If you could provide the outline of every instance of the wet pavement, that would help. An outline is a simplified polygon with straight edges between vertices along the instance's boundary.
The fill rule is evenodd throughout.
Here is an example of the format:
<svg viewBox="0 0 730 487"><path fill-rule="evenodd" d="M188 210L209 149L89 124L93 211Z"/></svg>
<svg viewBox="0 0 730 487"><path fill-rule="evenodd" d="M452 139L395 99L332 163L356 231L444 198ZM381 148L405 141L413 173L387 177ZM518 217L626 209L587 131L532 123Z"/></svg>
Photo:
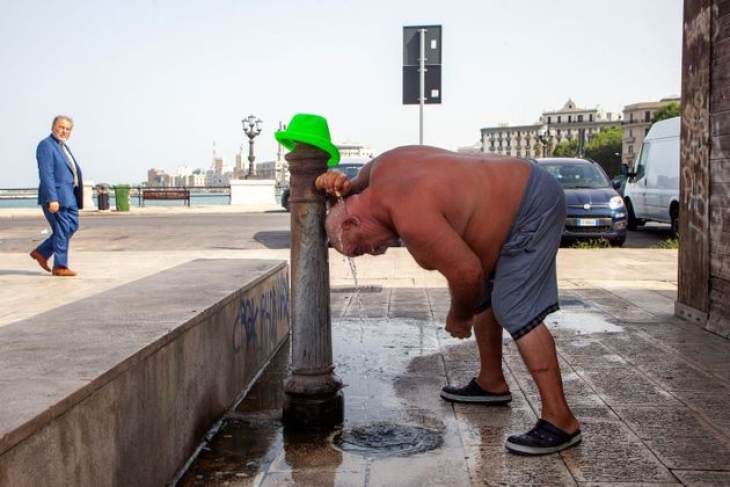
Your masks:
<svg viewBox="0 0 730 487"><path fill-rule="evenodd" d="M461 341L449 337L442 328L448 308L448 291L443 288L370 288L356 296L347 288L332 289L333 333L336 373L345 381L345 422L342 430L320 433L285 432L281 426L282 382L287 373L288 353L286 345L234 413L227 415L221 427L177 485L275 486L280 485L354 486L507 485L730 485L730 341L672 317L673 290L591 288L576 282L561 282L562 310L546 320L555 335L567 398L582 424L583 444L557 455L534 458L515 456L504 450L506 436L532 427L539 413L539 396L510 338L505 340L505 372L514 398L510 406L458 405L440 400L439 391L444 384L463 384L478 371L478 357L473 339Z"/></svg>

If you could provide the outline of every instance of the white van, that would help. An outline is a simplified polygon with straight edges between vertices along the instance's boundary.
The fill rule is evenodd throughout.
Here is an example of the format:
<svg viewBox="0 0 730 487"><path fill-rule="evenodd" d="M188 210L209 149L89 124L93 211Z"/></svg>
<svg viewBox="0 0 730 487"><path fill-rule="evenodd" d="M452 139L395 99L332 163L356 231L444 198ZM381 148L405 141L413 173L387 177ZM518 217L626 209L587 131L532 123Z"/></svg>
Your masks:
<svg viewBox="0 0 730 487"><path fill-rule="evenodd" d="M673 233L678 232L679 195L680 125L680 116L655 123L650 130L643 142L635 172L629 173L624 195L628 216L628 229L633 230L648 221L652 221L671 224Z"/></svg>

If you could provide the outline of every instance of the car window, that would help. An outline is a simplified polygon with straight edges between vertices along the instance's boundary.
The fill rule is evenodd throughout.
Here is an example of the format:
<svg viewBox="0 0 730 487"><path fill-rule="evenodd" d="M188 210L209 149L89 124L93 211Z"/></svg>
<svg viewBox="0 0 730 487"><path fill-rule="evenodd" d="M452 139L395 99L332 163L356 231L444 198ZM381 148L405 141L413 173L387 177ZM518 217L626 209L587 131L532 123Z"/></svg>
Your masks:
<svg viewBox="0 0 730 487"><path fill-rule="evenodd" d="M365 165L341 165L334 168L335 169L342 172L351 180L355 178L361 169Z"/></svg>
<svg viewBox="0 0 730 487"><path fill-rule="evenodd" d="M551 164L544 164L541 166L557 179L565 189L583 189L602 188L609 187L610 183L602 171L593 165L588 163L582 164L566 164L555 163Z"/></svg>
<svg viewBox="0 0 730 487"><path fill-rule="evenodd" d="M636 173L635 180L639 180L645 176L646 172L647 164L649 156L651 149L651 142L645 141L642 145L641 151L638 163L636 169Z"/></svg>

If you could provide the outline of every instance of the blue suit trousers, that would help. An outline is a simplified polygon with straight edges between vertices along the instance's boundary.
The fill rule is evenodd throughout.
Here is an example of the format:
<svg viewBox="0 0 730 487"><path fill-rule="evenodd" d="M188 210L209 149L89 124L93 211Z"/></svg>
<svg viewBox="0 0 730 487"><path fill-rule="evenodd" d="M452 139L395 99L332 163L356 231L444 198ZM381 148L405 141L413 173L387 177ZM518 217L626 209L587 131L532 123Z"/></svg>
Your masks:
<svg viewBox="0 0 730 487"><path fill-rule="evenodd" d="M68 259L69 241L78 228L79 222L79 211L75 208L62 208L54 214L49 211L47 205L43 205L42 207L46 219L50 225L52 230L51 236L39 245L37 249L44 257L49 258L52 254L54 257L54 267L68 267Z"/></svg>

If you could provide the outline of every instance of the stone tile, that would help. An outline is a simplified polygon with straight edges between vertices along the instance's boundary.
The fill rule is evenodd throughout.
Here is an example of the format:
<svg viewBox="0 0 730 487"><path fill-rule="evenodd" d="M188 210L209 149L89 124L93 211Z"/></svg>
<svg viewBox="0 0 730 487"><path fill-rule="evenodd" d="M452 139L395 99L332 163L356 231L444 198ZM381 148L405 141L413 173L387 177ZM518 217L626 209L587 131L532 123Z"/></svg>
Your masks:
<svg viewBox="0 0 730 487"><path fill-rule="evenodd" d="M570 358L586 357L593 357L612 354L613 352L602 344L600 340L582 337L572 337L572 336L565 339L560 339L556 340L557 347L560 354Z"/></svg>
<svg viewBox="0 0 730 487"><path fill-rule="evenodd" d="M671 356L657 362L643 363L637 367L646 373L662 385L663 389L671 392L678 391L712 391L725 390L726 387L723 382L688 364L684 360Z"/></svg>
<svg viewBox="0 0 730 487"><path fill-rule="evenodd" d="M488 414L472 414L474 405L467 408L457 408L457 417L460 421L460 429L464 446L480 446L486 448L498 448L503 447L506 440L510 435L522 433L533 427L537 419L531 409L514 409L507 406L493 406L489 408L482 406L483 409L488 410Z"/></svg>
<svg viewBox="0 0 730 487"><path fill-rule="evenodd" d="M678 401L667 392L657 386L635 369L629 367L623 368L616 367L603 370L589 370L582 373L598 394L612 407L631 405L678 405Z"/></svg>
<svg viewBox="0 0 730 487"><path fill-rule="evenodd" d="M576 485L575 481L559 455L550 455L538 457L528 457L511 454L503 447L480 447L467 447L468 464L471 480L471 485L476 486L567 486Z"/></svg>
<svg viewBox="0 0 730 487"><path fill-rule="evenodd" d="M617 408L616 412L637 434L649 448L659 456L665 464L672 468L687 469L723 469L730 465L730 446L726 440L722 439L699 418L696 413L685 407L664 408L660 407Z"/></svg>
<svg viewBox="0 0 730 487"><path fill-rule="evenodd" d="M670 482L674 480L670 472L659 461L626 426L618 422L596 421L585 421L581 426L583 441L578 447L562 452L562 457L576 480L580 482Z"/></svg>
<svg viewBox="0 0 730 487"><path fill-rule="evenodd" d="M730 471L694 471L674 470L674 473L684 485L692 487L725 487L730 485Z"/></svg>
<svg viewBox="0 0 730 487"><path fill-rule="evenodd" d="M726 435L730 436L730 416L727 411L730 409L730 391L726 390L720 391L686 392L675 393L675 395L691 409L698 412L706 420L711 423L714 427L724 431Z"/></svg>
<svg viewBox="0 0 730 487"><path fill-rule="evenodd" d="M681 486L682 484L678 482L578 482L578 487L672 487Z"/></svg>
<svg viewBox="0 0 730 487"><path fill-rule="evenodd" d="M469 341L460 343L443 346L441 350L444 360L449 370L472 370L476 364L478 368L479 360L479 356L477 347L475 341Z"/></svg>
<svg viewBox="0 0 730 487"><path fill-rule="evenodd" d="M589 370L602 370L607 368L626 367L630 364L620 355L612 353L608 353L600 355L579 355L567 357L564 359L578 372Z"/></svg>
<svg viewBox="0 0 730 487"><path fill-rule="evenodd" d="M427 295L423 288L397 288L392 290L389 301L388 316L392 318L407 318L423 320L431 319L430 303Z"/></svg>
<svg viewBox="0 0 730 487"><path fill-rule="evenodd" d="M292 472L273 472L266 475L263 479L260 484L251 484L265 487L294 486L327 486L350 487L362 487L366 485L366 474L363 472L320 472L294 471ZM233 483L224 485L236 486L240 484Z"/></svg>
<svg viewBox="0 0 730 487"><path fill-rule="evenodd" d="M633 363L642 360L653 360L666 356L668 352L664 349L656 345L656 342L640 335L636 333L628 332L629 333L608 335L600 338L601 343L605 345L616 353L624 357L628 362Z"/></svg>
<svg viewBox="0 0 730 487"><path fill-rule="evenodd" d="M444 486L448 485L461 486L469 486L469 475L463 449L442 449L410 456L383 458L374 458L369 466L368 487L386 487L397 486L402 487Z"/></svg>
<svg viewBox="0 0 730 487"><path fill-rule="evenodd" d="M331 473L338 472L365 472L366 466L366 459L360 456L341 451L333 446L331 439L332 434L305 432L284 432L281 438L283 442L268 470L270 472L327 472Z"/></svg>

